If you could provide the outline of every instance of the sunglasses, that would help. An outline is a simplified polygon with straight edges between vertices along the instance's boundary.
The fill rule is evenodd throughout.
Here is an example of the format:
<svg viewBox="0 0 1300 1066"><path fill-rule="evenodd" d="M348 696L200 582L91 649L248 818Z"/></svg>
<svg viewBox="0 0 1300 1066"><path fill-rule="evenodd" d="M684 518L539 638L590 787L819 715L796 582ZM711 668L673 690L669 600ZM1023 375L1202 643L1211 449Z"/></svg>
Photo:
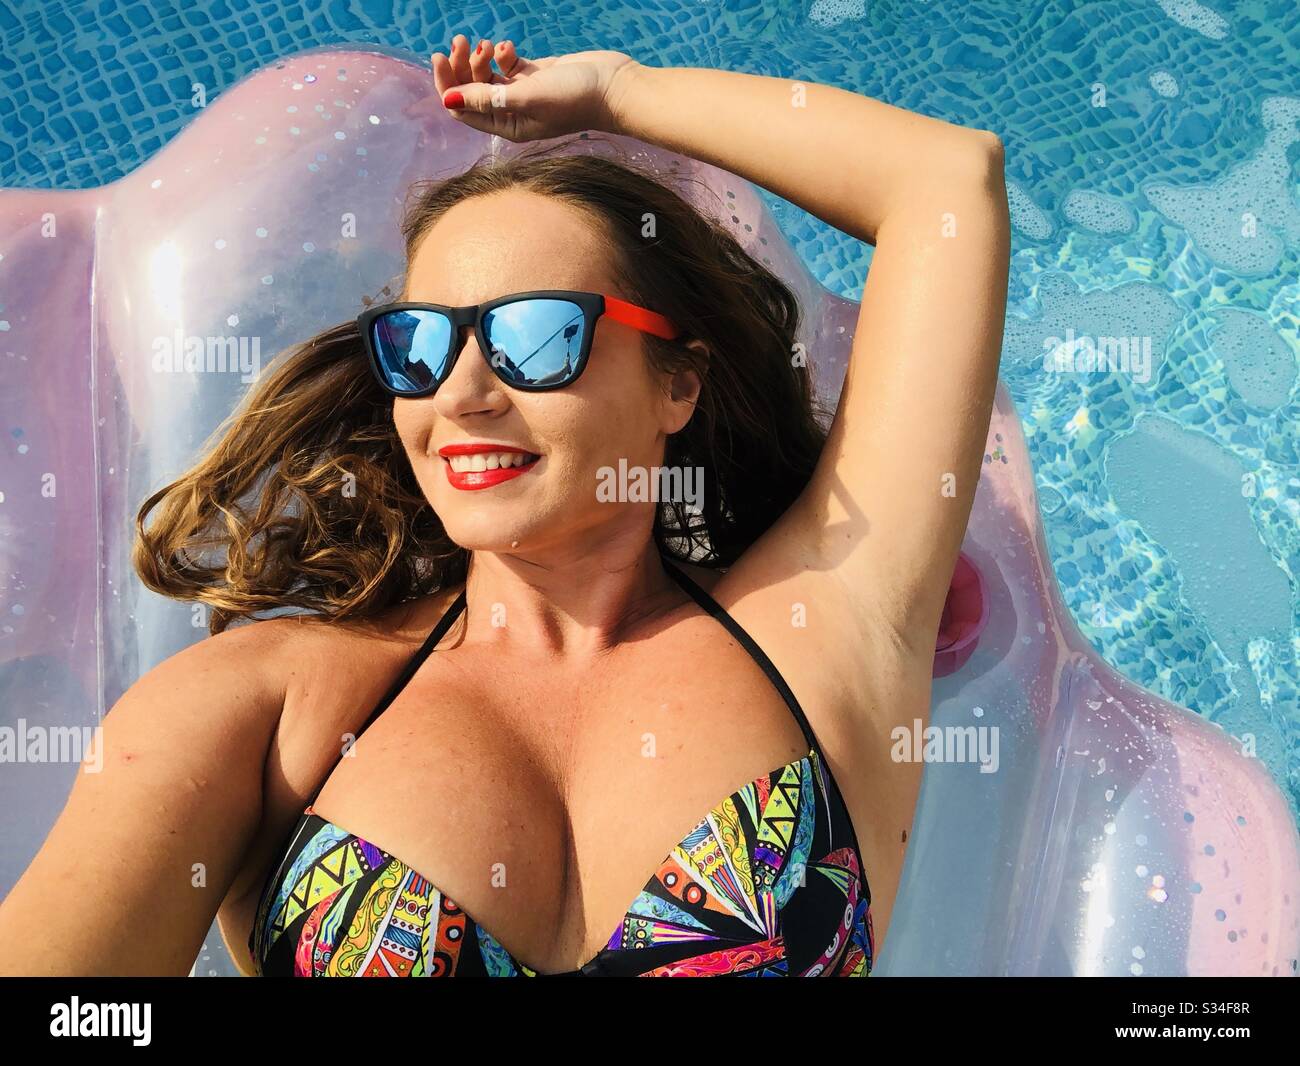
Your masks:
<svg viewBox="0 0 1300 1066"><path fill-rule="evenodd" d="M478 304L455 307L429 303L401 302L371 307L356 319L375 376L385 391L395 396L414 398L431 395L450 374L460 347L460 327L473 326L480 351L495 375L508 386L525 391L547 391L573 384L587 364L597 320L602 314L615 321L666 340L676 339L681 331L666 317L608 294L565 290L538 290L511 294Z"/></svg>

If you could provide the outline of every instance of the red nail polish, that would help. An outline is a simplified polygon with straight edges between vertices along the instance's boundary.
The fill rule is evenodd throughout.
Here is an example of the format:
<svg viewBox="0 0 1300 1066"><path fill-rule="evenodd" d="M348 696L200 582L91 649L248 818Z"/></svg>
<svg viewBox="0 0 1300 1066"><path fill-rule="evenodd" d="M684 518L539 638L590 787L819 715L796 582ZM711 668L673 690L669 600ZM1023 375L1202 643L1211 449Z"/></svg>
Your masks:
<svg viewBox="0 0 1300 1066"><path fill-rule="evenodd" d="M444 95L443 100L444 106L449 109L459 109L464 107L464 100L463 95L460 91L454 90Z"/></svg>
<svg viewBox="0 0 1300 1066"><path fill-rule="evenodd" d="M476 55L480 53L482 49L482 42L479 42L475 49L475 53Z"/></svg>

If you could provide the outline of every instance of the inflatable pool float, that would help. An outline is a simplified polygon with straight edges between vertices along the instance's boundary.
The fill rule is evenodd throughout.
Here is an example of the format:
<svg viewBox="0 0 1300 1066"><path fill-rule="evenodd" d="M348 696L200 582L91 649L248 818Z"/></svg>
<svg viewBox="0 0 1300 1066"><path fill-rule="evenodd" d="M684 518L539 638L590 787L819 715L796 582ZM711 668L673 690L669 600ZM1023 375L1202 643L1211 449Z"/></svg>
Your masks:
<svg viewBox="0 0 1300 1066"><path fill-rule="evenodd" d="M168 601L143 589L129 567L134 515L144 497L180 473L275 353L394 295L404 264L397 218L410 183L459 171L485 152L510 153L521 147L479 134L444 115L424 66L387 52L332 48L301 53L250 75L204 110L177 139L132 175L102 188L74 191L11 190L0 193L0 405L8 441L0 485L0 553L8 600L0 620L0 689L9 695L0 725L93 725L139 675L207 632L203 608ZM952 736L980 726L997 736L996 765L939 761L927 767L897 906L876 974L1295 975L1300 951L1300 840L1281 793L1263 767L1217 726L1134 685L1108 667L1073 625L1049 563L1024 440L1010 396L1000 384L990 424L981 481L936 646L931 727ZM574 151L626 152L715 216L796 289L820 397L833 402L843 378L858 307L820 287L791 250L753 186L718 169L632 141L601 136L579 141ZM0 798L22 813L29 836L4 844L21 862L5 871L11 884L46 834L70 787L66 773L9 775Z"/></svg>

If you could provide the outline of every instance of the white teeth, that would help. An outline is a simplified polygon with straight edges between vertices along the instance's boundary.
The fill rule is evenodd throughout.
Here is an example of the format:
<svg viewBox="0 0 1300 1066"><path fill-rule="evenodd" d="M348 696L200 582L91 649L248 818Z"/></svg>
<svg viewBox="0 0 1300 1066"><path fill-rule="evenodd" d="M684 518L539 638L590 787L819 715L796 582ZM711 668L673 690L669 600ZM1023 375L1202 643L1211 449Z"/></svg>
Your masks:
<svg viewBox="0 0 1300 1066"><path fill-rule="evenodd" d="M532 456L517 452L503 452L497 453L486 452L469 455L454 455L447 457L453 472L476 472L521 466L532 459Z"/></svg>

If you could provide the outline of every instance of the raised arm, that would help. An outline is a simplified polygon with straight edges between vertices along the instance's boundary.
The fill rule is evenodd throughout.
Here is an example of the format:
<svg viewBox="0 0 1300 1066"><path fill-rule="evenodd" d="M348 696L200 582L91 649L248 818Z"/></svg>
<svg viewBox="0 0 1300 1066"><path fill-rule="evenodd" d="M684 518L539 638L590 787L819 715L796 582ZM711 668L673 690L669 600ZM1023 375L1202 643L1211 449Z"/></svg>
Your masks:
<svg viewBox="0 0 1300 1066"><path fill-rule="evenodd" d="M708 69L649 67L617 51L593 51L533 60L518 56L511 42L481 41L475 51L457 34L448 55L431 56L435 85L445 107L472 127L520 141L591 128L628 135L722 167L785 198L852 236L875 245L845 382L827 445L806 492L719 582L714 594L727 606L739 605L758 624L787 615L792 602L817 603L819 625L808 627L809 648L778 621L770 621L787 658L798 660L813 651L832 690L863 676L859 649L885 643L910 651L909 690L928 675L942 608L972 505L996 386L1009 261L1009 225L1001 141L993 133L932 119L841 89L803 81ZM858 640L830 639L854 629Z"/></svg>
<svg viewBox="0 0 1300 1066"><path fill-rule="evenodd" d="M809 487L781 521L732 571L741 588L789 575L830 611L833 603L862 625L886 624L921 655L931 655L948 586L974 498L995 390L1003 326L1009 252L1009 227L1001 141L991 132L956 126L830 86L717 70L660 68L627 63L611 79L610 107L615 130L715 164L770 190L839 229L875 245L844 385L828 442Z"/></svg>

